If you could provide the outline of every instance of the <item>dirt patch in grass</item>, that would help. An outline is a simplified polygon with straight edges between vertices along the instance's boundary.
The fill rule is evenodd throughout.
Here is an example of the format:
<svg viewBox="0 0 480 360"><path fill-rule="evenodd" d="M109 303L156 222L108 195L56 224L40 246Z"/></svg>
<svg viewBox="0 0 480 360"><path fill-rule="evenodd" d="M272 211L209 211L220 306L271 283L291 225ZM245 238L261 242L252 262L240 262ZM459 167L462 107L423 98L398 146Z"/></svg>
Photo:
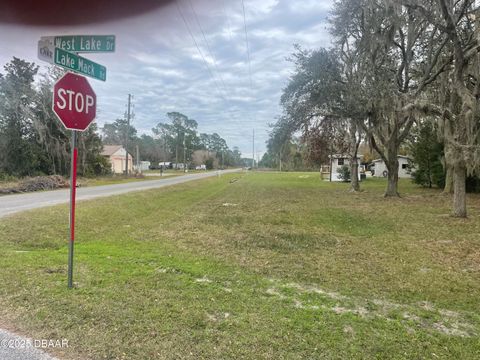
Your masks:
<svg viewBox="0 0 480 360"><path fill-rule="evenodd" d="M436 331L450 336L469 337L476 337L478 329L476 325L469 322L466 314L454 311L442 309L436 309L434 305L427 303L422 303L411 305L396 303L380 299L365 299L345 296L338 293L325 290L315 286L307 286L295 283L284 284L275 280L271 280L273 285L266 290L266 294L278 297L278 299L290 301L293 307L306 310L328 310L340 315L345 314L353 314L365 318L378 317L389 321L398 319L399 313L407 323L414 323L416 327L422 328L431 332ZM285 290L295 289L294 294Z"/></svg>

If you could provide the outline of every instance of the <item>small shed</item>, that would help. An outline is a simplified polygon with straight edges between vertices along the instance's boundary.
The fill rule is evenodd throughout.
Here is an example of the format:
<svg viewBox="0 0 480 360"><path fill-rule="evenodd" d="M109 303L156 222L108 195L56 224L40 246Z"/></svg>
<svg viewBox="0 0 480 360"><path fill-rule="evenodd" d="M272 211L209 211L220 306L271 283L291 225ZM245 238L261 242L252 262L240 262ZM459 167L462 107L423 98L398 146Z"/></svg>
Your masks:
<svg viewBox="0 0 480 360"><path fill-rule="evenodd" d="M101 155L107 158L111 165L111 169L113 173L117 174L121 174L125 172L127 151L125 149L122 145L104 145ZM132 172L134 164L133 161L133 157L128 153L128 166L129 172Z"/></svg>
<svg viewBox="0 0 480 360"><path fill-rule="evenodd" d="M412 160L408 156L398 155L398 160L399 164L398 173L399 178L411 178L412 176L411 167L412 169ZM381 159L372 160L373 166L371 166L372 173L374 177L388 177L388 171L385 162Z"/></svg>
<svg viewBox="0 0 480 360"><path fill-rule="evenodd" d="M149 161L140 161L138 165L138 169L136 170L143 171L149 170L150 166L151 166L151 162Z"/></svg>
<svg viewBox="0 0 480 360"><path fill-rule="evenodd" d="M344 180L339 177L340 169L344 166L350 166L350 157L346 155L337 154L329 156L330 160L330 164L328 168L329 168L330 172L328 180L332 182L340 182ZM359 165L359 171L360 169L361 156L357 156L357 161ZM361 180L360 174L360 170L358 174L358 179Z"/></svg>

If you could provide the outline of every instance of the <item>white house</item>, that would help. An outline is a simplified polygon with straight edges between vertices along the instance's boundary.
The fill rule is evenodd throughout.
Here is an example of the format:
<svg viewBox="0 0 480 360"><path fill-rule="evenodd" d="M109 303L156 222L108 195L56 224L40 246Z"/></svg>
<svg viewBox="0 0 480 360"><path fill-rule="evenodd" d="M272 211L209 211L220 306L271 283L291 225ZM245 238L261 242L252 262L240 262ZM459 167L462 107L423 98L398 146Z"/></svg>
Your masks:
<svg viewBox="0 0 480 360"><path fill-rule="evenodd" d="M399 178L412 178L411 169L411 159L406 156L398 155L398 160L399 164L398 173ZM388 171L385 162L381 159L372 160L373 164L371 168L374 177L388 177Z"/></svg>
<svg viewBox="0 0 480 360"><path fill-rule="evenodd" d="M344 166L349 166L350 164L350 157L346 155L336 154L338 155L333 155L329 156L330 160L330 172L328 180L333 182L344 181L344 180L339 177L340 171L340 169ZM359 158L357 155L357 161L359 165L359 169L360 170L360 166L361 156ZM360 180L361 179L360 175L360 171L359 171L358 175L358 179Z"/></svg>
<svg viewBox="0 0 480 360"><path fill-rule="evenodd" d="M136 170L143 171L149 170L149 168L151 164L151 162L149 161L140 161L138 165L138 169Z"/></svg>

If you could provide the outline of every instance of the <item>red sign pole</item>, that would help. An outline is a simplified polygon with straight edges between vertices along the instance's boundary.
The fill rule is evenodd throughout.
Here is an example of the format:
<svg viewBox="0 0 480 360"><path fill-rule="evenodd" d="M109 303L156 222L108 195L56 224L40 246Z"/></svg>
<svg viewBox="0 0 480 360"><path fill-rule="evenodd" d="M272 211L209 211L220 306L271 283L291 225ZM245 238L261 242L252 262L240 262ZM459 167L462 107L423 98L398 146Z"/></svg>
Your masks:
<svg viewBox="0 0 480 360"><path fill-rule="evenodd" d="M76 146L76 130L72 130L71 143L71 165L70 188L70 237L69 244L68 267L68 288L73 288L73 257L74 251L75 229L75 212L76 190L77 163L78 154L78 150Z"/></svg>
<svg viewBox="0 0 480 360"><path fill-rule="evenodd" d="M54 90L52 108L54 112L66 128L72 130L71 137L71 155L70 200L70 232L68 262L68 288L73 288L73 264L75 233L75 212L76 190L77 161L78 153L76 141L77 131L83 131L87 129L96 116L96 97L95 93L86 79L79 75L72 73L66 73L63 77L56 82L54 86Z"/></svg>

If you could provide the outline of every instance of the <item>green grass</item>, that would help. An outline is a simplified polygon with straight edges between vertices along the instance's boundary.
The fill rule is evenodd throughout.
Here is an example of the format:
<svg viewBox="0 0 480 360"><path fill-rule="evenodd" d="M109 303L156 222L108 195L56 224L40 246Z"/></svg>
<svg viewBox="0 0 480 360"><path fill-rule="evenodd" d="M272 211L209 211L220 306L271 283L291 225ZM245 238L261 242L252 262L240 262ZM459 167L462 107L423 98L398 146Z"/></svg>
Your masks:
<svg viewBox="0 0 480 360"><path fill-rule="evenodd" d="M99 186L126 183L141 181L150 180L154 180L158 178L154 177L146 177L148 176L140 177L128 177L120 175L113 176L104 176L92 178L80 178L77 182L83 187Z"/></svg>
<svg viewBox="0 0 480 360"><path fill-rule="evenodd" d="M406 181L400 183L401 199L383 199L384 180L369 180L362 184L364 191L358 194L349 193L347 184L321 182L315 173L251 173L227 175L157 190L80 203L78 208L74 290L66 290L66 271L68 220L67 205L15 215L0 221L0 320L35 338L68 338L70 347L58 355L68 358L114 359L243 358L290 359L321 358L344 359L431 359L442 358L475 359L480 357L480 196L469 196L469 220L450 218L450 198L435 190L421 189Z"/></svg>

